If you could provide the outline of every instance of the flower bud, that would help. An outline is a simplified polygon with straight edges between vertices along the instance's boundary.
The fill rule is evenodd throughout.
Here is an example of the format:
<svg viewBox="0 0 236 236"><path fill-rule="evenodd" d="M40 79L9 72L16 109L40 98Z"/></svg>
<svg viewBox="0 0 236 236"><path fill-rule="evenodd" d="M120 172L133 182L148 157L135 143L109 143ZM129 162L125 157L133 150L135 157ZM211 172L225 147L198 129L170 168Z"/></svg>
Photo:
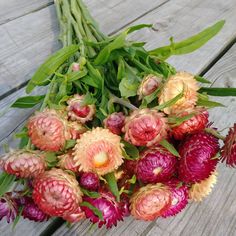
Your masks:
<svg viewBox="0 0 236 236"><path fill-rule="evenodd" d="M67 106L68 114L69 118L74 121L76 120L82 123L86 123L87 121L92 120L95 113L95 105L83 105L83 101L84 97L83 95L81 96L77 94L76 95L67 101L68 107Z"/></svg>
<svg viewBox="0 0 236 236"><path fill-rule="evenodd" d="M85 172L81 175L79 183L81 187L85 188L91 191L96 191L100 187L100 183L98 175L92 172Z"/></svg>
<svg viewBox="0 0 236 236"><path fill-rule="evenodd" d="M151 94L158 88L160 84L162 79L154 75L150 74L146 76L142 81L137 92L138 96L139 94L139 99L143 99L142 98Z"/></svg>
<svg viewBox="0 0 236 236"><path fill-rule="evenodd" d="M112 133L119 135L121 134L123 126L124 126L125 121L125 117L122 112L118 112L120 113L113 113L107 117L104 121L104 124L105 128L109 129Z"/></svg>
<svg viewBox="0 0 236 236"><path fill-rule="evenodd" d="M75 72L80 70L80 66L79 63L73 63L72 67L72 71Z"/></svg>

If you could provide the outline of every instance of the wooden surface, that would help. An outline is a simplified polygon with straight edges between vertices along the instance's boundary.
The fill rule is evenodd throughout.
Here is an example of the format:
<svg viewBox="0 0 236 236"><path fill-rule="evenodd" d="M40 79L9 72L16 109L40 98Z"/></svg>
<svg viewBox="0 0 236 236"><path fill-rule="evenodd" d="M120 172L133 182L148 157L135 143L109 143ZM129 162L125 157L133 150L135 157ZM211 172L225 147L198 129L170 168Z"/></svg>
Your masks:
<svg viewBox="0 0 236 236"><path fill-rule="evenodd" d="M213 2L209 0L204 1L198 0L160 0L156 1L150 0L143 1L139 0L86 0L85 2L105 33L112 34L131 24L146 23L154 23L153 29L146 29L132 36L135 39L147 41L147 49L167 44L169 37L173 35L177 41L196 33L219 19L226 19L226 24L222 32L197 52L184 56L171 58L169 62L175 65L178 69L185 70L197 74L205 71L208 79L215 82L212 86L227 86L236 87L236 45L227 50L234 43L236 36L236 0L217 0ZM51 0L0 0L0 109L0 121L1 125L0 134L0 143L10 142L13 148L17 142L13 134L24 122L33 110L8 109L10 104L18 97L24 95L24 85L41 62L61 45L57 42L58 29L54 6ZM118 227L108 231L104 229L88 232L89 223L85 221L73 226L69 229L63 226L53 234L57 236L66 235L125 235L129 236L136 235L191 235L195 236L206 235L236 235L236 204L235 199L236 191L234 187L236 171L221 166L219 170L219 180L212 195L200 204L190 204L187 209L174 218L164 219L158 219L155 223L136 221L129 217L123 222L119 223ZM16 232L12 232L5 222L0 222L0 235L6 236L17 235L37 236L45 229L50 222L38 224L23 220L17 225ZM225 98L220 101L229 107L225 109L214 109L211 113L211 118L219 128L232 125L236 112L236 101L232 98ZM0 152L4 152L2 146Z"/></svg>

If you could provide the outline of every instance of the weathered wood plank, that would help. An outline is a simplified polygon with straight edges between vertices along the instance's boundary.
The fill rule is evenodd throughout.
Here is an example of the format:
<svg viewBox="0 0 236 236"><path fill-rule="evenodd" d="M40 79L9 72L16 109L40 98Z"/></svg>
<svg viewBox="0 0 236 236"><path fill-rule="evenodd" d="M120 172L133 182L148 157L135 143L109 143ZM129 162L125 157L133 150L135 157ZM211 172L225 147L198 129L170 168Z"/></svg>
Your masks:
<svg viewBox="0 0 236 236"><path fill-rule="evenodd" d="M151 223L132 220L131 218L125 219L125 222L119 223L117 228L114 228L108 231L104 229L95 231L92 235L114 235L112 236L125 235L129 236L136 235L153 235L161 229L163 232L163 236L169 235L182 236L182 235L186 236L190 235L199 236L215 235L219 236L223 235L232 236L236 234L235 222L236 220L235 214L236 208L235 191L235 181L236 171L233 169L229 169L222 165L218 169L219 175L219 180L213 192L206 200L199 204L195 203L190 204L183 212L172 218L166 219L157 219L157 228L151 228L150 234L146 234L146 227L150 227ZM213 86L228 87L236 87L236 83L235 79L236 73L236 44L224 56L206 75L206 78L214 82ZM235 121L236 107L236 102L235 98L230 97L226 98L214 98L214 100L224 103L228 108L217 108L211 111L211 119L220 130L226 127L232 126ZM67 235L71 236L79 234L80 235L88 235L89 231L84 229L86 225L86 222L82 222L83 228L81 228L81 225L73 226L70 230L62 227L56 231L55 236L63 235Z"/></svg>
<svg viewBox="0 0 236 236"><path fill-rule="evenodd" d="M58 24L54 6L54 4L41 10L16 19L0 26L0 71L1 75L0 82L0 97L13 89L15 89L23 83L31 78L32 74L45 59L49 55L61 46L57 40L58 34ZM92 13L99 22L101 22L101 27L106 33L110 33L119 29L152 9L157 7L168 0L160 0L156 1L148 0L144 2L140 0L136 0L136 4L133 6L133 1L129 0L125 1L112 1L105 5L103 1L87 0L88 6ZM132 7L132 14L129 14L126 10ZM25 0L24 2L31 2Z"/></svg>
<svg viewBox="0 0 236 236"><path fill-rule="evenodd" d="M5 1L1 0L0 3L0 25L17 18L25 15L31 12L33 12L43 8L53 3L53 0L39 0L41 1L35 0L30 0L32 1L24 0L11 0Z"/></svg>

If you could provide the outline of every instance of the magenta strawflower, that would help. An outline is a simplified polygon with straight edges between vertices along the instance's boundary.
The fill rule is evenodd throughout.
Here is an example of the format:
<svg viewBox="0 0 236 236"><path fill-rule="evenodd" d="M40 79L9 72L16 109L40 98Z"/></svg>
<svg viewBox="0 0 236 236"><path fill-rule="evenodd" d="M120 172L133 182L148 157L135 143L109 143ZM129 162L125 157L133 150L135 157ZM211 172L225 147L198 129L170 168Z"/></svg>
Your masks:
<svg viewBox="0 0 236 236"><path fill-rule="evenodd" d="M110 115L103 121L104 123L105 128L109 129L112 133L119 135L121 134L123 126L124 126L125 122L125 117L123 113L121 112L117 113L113 113Z"/></svg>
<svg viewBox="0 0 236 236"><path fill-rule="evenodd" d="M156 148L147 149L143 154L142 152L141 157L138 161L136 168L136 172L137 178L143 182L144 183L155 183L169 180L172 177L176 170L177 164L177 158L167 150L165 148L161 147L154 147Z"/></svg>
<svg viewBox="0 0 236 236"><path fill-rule="evenodd" d="M45 221L49 219L49 215L46 214L41 210L39 208L34 202L32 198L26 197L24 197L24 202L22 214L23 218L26 218L33 221L37 222L41 222Z"/></svg>
<svg viewBox="0 0 236 236"><path fill-rule="evenodd" d="M97 174L92 172L85 172L81 174L79 182L81 187L85 188L91 191L96 191L100 187L100 183L99 178Z"/></svg>
<svg viewBox="0 0 236 236"><path fill-rule="evenodd" d="M233 127L229 129L228 135L226 137L224 141L224 145L221 150L221 161L226 163L228 166L235 167L236 165L236 122Z"/></svg>
<svg viewBox="0 0 236 236"><path fill-rule="evenodd" d="M187 183L192 183L199 182L209 177L216 167L218 160L216 156L219 150L219 143L217 138L210 134L203 131L198 133L187 136L185 140L181 143L179 149L179 153L181 157L180 159L178 171L180 180L181 180Z"/></svg>
<svg viewBox="0 0 236 236"><path fill-rule="evenodd" d="M105 224L107 228L111 228L114 224L116 226L118 221L124 220L123 219L123 214L122 210L120 206L116 201L115 198L110 192L101 191L99 192L100 196L99 198L95 198L85 197L82 199L87 202L88 202L102 212L103 218L104 219L99 219L99 217L95 215L93 211L89 208L85 206L81 207L84 212L85 212L86 218L89 218L91 222L96 223L98 223L98 227L100 228Z"/></svg>
<svg viewBox="0 0 236 236"><path fill-rule="evenodd" d="M173 216L179 213L180 212L187 206L188 202L188 190L187 186L182 185L177 179L172 179L165 184L170 188L171 196L171 205L162 215L162 217L166 218L167 217Z"/></svg>
<svg viewBox="0 0 236 236"><path fill-rule="evenodd" d="M167 137L167 132L169 128L167 124L167 121L165 117L164 119L164 114L157 111L146 108L147 109L136 110L132 112L130 116L126 118L125 125L123 129L125 133L125 137L124 137L126 141L131 143L136 146L146 146L148 147L157 144L163 139Z"/></svg>

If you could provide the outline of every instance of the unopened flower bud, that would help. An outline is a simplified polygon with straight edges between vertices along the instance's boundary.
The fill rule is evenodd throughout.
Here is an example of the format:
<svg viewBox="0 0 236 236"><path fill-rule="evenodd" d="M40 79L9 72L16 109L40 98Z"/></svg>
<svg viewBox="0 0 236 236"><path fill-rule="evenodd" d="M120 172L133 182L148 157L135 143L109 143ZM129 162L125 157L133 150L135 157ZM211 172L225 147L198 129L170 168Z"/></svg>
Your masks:
<svg viewBox="0 0 236 236"><path fill-rule="evenodd" d="M83 105L83 102L84 96L81 96L77 94L76 95L67 101L68 105L67 109L69 118L74 121L76 120L82 122L80 123L85 123L90 120L92 120L95 113L95 105Z"/></svg>
<svg viewBox="0 0 236 236"><path fill-rule="evenodd" d="M146 76L141 83L137 92L138 96L139 94L139 99L141 99L145 96L147 96L151 94L158 88L160 84L162 79L154 75L150 74Z"/></svg>
<svg viewBox="0 0 236 236"><path fill-rule="evenodd" d="M121 112L117 113L113 113L107 117L104 121L104 124L105 128L109 129L112 133L119 135L121 134L123 126L124 126L125 121L125 117L123 113Z"/></svg>
<svg viewBox="0 0 236 236"><path fill-rule="evenodd" d="M79 63L73 63L72 67L72 71L75 72L80 70L80 66Z"/></svg>

